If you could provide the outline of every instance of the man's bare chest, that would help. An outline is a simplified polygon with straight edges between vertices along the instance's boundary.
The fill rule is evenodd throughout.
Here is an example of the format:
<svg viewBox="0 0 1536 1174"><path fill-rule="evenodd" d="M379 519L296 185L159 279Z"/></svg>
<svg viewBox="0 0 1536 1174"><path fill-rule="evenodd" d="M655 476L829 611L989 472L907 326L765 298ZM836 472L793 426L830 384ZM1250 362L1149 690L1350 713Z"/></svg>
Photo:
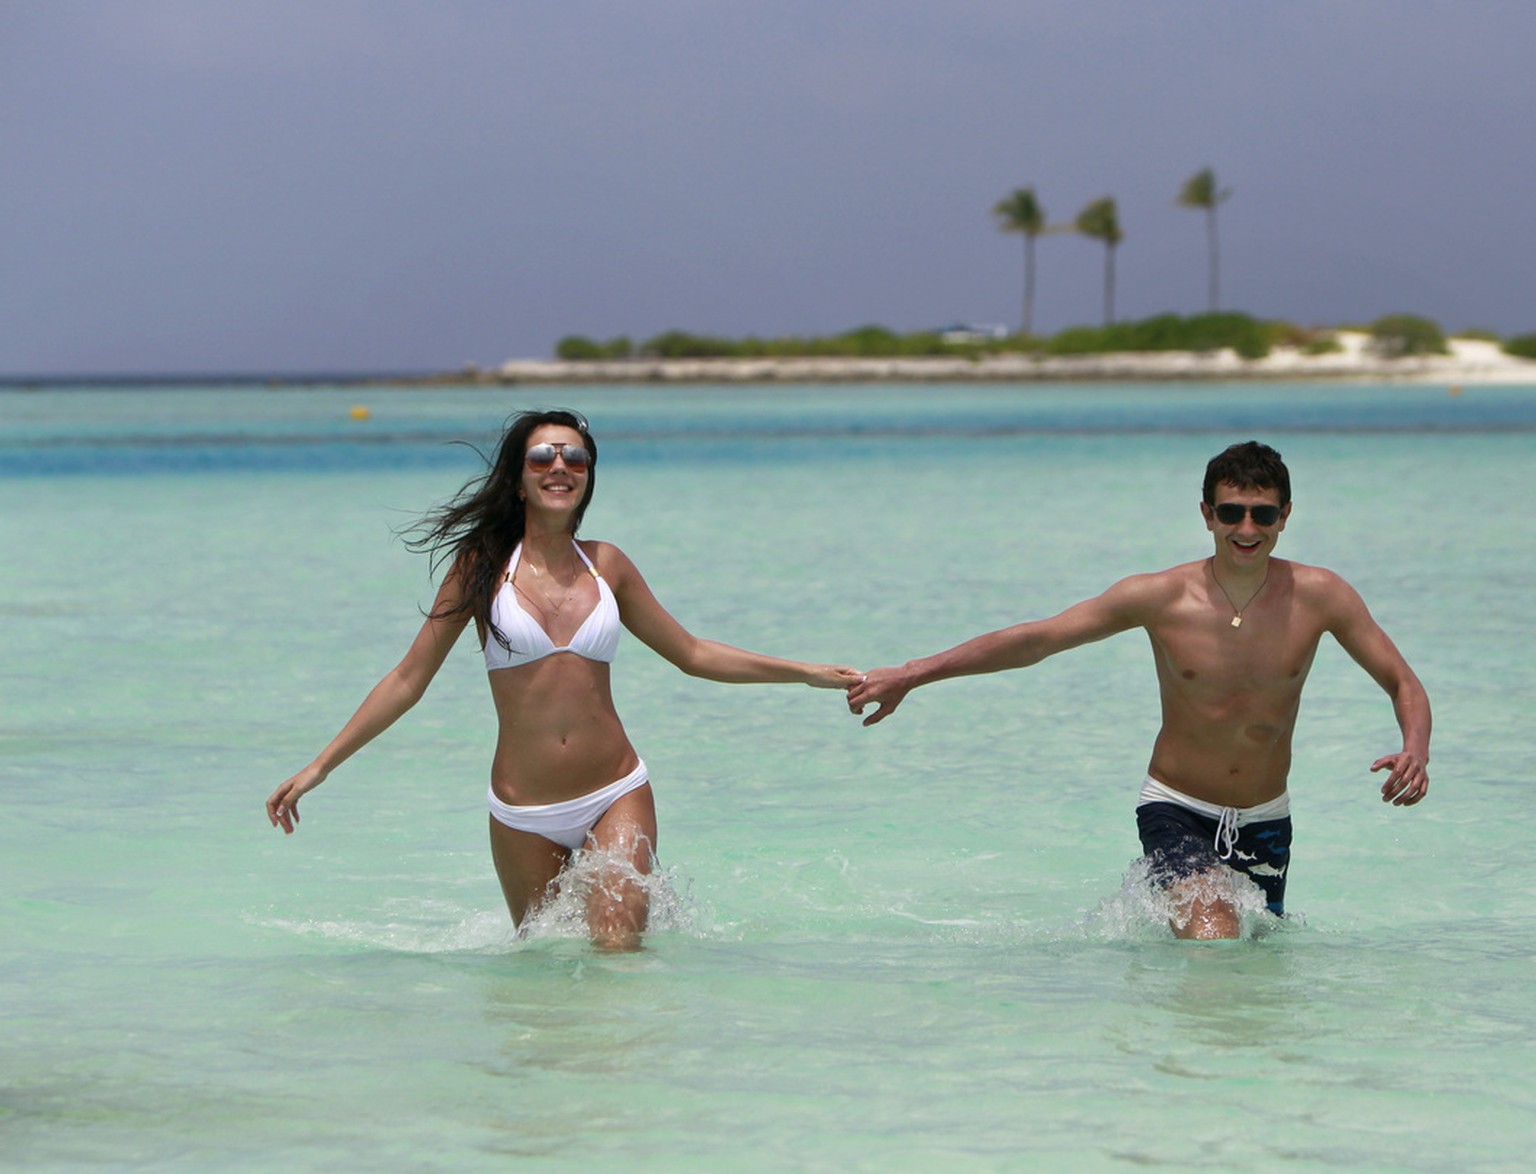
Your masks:
<svg viewBox="0 0 1536 1174"><path fill-rule="evenodd" d="M1317 624L1303 622L1302 618L1277 615L1252 617L1240 627L1233 627L1208 611L1197 615L1173 617L1148 629L1163 686L1195 696L1218 696L1265 694L1279 696L1299 693L1310 670L1323 632Z"/></svg>

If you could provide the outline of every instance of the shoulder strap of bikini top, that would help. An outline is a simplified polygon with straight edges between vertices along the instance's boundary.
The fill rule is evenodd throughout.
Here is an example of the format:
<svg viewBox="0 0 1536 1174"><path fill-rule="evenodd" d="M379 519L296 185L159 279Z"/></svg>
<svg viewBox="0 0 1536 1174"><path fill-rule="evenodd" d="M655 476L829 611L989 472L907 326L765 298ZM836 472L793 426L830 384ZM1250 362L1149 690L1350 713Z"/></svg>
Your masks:
<svg viewBox="0 0 1536 1174"><path fill-rule="evenodd" d="M598 579L602 578L601 574L576 541L573 538L573 546L576 552L594 578Z"/></svg>

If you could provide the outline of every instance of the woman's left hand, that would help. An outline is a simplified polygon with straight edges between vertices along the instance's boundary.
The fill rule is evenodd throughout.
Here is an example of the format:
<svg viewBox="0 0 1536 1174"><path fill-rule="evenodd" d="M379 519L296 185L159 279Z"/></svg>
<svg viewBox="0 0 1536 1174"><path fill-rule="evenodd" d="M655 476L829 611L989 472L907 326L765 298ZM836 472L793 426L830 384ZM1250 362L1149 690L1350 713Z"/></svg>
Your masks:
<svg viewBox="0 0 1536 1174"><path fill-rule="evenodd" d="M812 669L812 676L805 682L812 687L830 689L845 690L863 681L864 675L861 671L847 666L825 665L814 665Z"/></svg>

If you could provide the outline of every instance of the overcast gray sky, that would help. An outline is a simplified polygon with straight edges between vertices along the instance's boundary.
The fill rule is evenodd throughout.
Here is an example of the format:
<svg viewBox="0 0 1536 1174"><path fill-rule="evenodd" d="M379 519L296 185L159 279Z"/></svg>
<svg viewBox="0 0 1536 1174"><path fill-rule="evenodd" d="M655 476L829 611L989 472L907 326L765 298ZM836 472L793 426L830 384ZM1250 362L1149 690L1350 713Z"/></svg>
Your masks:
<svg viewBox="0 0 1536 1174"><path fill-rule="evenodd" d="M1052 220L1068 220L1094 197L1115 196L1126 236L1118 252L1118 316L1205 308L1205 224L1174 200L1186 177L1208 165L1234 193L1221 210L1224 305L1308 325L1359 322L1401 309L1506 334L1536 332L1536 171L1530 147L1536 110L1536 5L1526 0L1337 0L1333 3L1165 0L560 0L0 0L0 374L432 370L549 354L562 334L646 338L671 328L730 335L831 333L873 322L904 331L963 321L1018 324L1022 281L1021 238L997 231L990 208L1016 186L1033 185ZM1102 247L1078 236L1041 240L1036 325L1045 332L1101 319Z"/></svg>

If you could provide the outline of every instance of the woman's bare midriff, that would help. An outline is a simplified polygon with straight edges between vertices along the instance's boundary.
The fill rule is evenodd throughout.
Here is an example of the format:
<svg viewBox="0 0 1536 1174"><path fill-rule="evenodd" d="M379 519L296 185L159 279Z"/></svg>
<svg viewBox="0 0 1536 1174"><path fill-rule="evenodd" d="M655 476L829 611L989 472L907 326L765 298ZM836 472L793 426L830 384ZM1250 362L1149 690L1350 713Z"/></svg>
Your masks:
<svg viewBox="0 0 1536 1174"><path fill-rule="evenodd" d="M547 804L573 799L600 789L632 772L640 763L615 710L611 695L609 665L566 652L559 652L531 664L489 672L488 677L498 720L498 738L491 771L492 790L504 802L516 805Z"/></svg>

